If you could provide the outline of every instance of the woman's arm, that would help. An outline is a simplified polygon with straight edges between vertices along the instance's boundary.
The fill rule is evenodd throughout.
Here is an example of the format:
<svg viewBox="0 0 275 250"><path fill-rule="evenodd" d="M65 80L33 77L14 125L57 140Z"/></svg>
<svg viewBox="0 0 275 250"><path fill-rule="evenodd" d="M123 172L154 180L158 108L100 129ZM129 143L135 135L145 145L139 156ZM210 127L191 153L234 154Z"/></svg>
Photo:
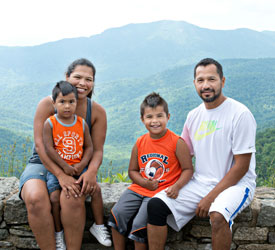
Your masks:
<svg viewBox="0 0 275 250"><path fill-rule="evenodd" d="M82 172L84 169L88 164L92 156L93 152L93 147L89 130L89 128L86 122L85 121L84 139L83 151L83 155L81 161L78 163L74 164L75 174L79 176Z"/></svg>
<svg viewBox="0 0 275 250"><path fill-rule="evenodd" d="M81 193L86 194L85 190L94 190L90 193L92 196L96 189L96 178L97 172L102 162L103 156L103 149L106 136L107 126L107 120L106 113L103 107L93 101L92 112L92 118L91 125L92 123L91 136L93 147L93 155L88 167L88 170L83 174L81 176L76 183L79 184L83 181Z"/></svg>
<svg viewBox="0 0 275 250"><path fill-rule="evenodd" d="M103 156L103 149L105 141L107 129L107 120L106 113L103 107L98 104L94 102L92 108L93 106L92 115L92 122L91 137L93 145L93 155L89 165L89 171L93 172L96 175L99 168L102 162Z"/></svg>

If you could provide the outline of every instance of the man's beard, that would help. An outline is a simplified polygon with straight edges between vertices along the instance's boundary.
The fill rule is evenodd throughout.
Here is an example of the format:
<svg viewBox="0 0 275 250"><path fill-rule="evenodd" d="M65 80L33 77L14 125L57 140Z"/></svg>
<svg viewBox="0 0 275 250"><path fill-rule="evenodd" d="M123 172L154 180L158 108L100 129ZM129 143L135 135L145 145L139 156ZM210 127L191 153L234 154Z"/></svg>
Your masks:
<svg viewBox="0 0 275 250"><path fill-rule="evenodd" d="M206 89L201 91L200 92L200 96L203 101L207 103L214 102L221 94L221 90L218 91L220 92L214 93L216 92L212 89ZM203 97L202 95L206 90L209 91L209 90L215 94L211 97Z"/></svg>

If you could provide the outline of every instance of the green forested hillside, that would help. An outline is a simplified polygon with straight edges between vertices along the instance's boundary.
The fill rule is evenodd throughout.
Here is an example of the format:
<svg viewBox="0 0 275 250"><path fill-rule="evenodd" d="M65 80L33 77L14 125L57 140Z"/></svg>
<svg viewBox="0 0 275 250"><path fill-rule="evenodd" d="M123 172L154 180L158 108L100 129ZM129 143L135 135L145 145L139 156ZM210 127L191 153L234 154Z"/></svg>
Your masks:
<svg viewBox="0 0 275 250"><path fill-rule="evenodd" d="M168 102L171 115L172 116L167 126L180 135L187 114L190 110L197 106L201 101L195 91L193 84L193 65L178 67L144 79L128 80L109 82L102 85L98 84L96 94L96 99L106 108L108 116L108 133L106 146L105 165L111 160L115 166L120 166L123 159L125 159L124 167L127 166L131 149L137 137L146 131L139 118L139 106L145 96L153 91L159 92ZM253 113L256 119L259 131L265 128L274 127L275 121L275 103L274 98L275 78L275 59L257 59L251 60L245 59L221 60L223 65L226 78L226 82L224 90L225 94L245 104Z"/></svg>
<svg viewBox="0 0 275 250"><path fill-rule="evenodd" d="M256 146L257 151L256 156L257 164L256 171L258 175L257 182L258 185L267 185L275 187L275 128L269 128L265 130L257 133Z"/></svg>
<svg viewBox="0 0 275 250"><path fill-rule="evenodd" d="M136 78L126 79L104 82L96 82L94 99L102 105L107 110L108 128L105 149L104 160L102 169L107 169L112 168L116 171L121 168L127 169L131 149L137 138L139 136L146 132L144 127L139 118L139 106L146 95L153 91L158 92L168 101L171 117L167 126L180 135L187 113L192 109L202 102L195 91L193 84L193 69L194 65L187 65L185 66L179 66L145 78ZM229 59L220 61L223 64L226 81L224 91L226 95L235 99L247 105L254 115L257 122L259 132L266 128L270 128L274 127L275 121L275 104L274 99L275 77L275 59ZM23 84L21 89L19 86L4 86L4 92L0 91L0 114L2 118L0 121L0 127L8 128L13 132L12 136L4 137L0 138L1 145L13 144L13 138L19 134L32 135L32 124L34 112L38 102L42 97L50 94L53 84ZM1 131L1 135L5 133Z"/></svg>

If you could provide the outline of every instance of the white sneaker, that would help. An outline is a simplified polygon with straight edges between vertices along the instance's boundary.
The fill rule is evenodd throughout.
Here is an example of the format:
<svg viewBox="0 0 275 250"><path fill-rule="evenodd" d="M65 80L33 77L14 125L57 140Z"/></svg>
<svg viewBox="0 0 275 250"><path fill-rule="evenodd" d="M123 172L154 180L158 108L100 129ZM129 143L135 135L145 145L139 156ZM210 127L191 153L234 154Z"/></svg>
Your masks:
<svg viewBox="0 0 275 250"><path fill-rule="evenodd" d="M56 250L66 250L66 245L64 239L64 232L63 230L59 232L55 232L56 248Z"/></svg>
<svg viewBox="0 0 275 250"><path fill-rule="evenodd" d="M105 224L100 225L96 225L95 222L90 228L89 230L92 235L97 239L99 243L103 245L108 247L112 246L112 241L111 243L110 235L107 228L103 225Z"/></svg>

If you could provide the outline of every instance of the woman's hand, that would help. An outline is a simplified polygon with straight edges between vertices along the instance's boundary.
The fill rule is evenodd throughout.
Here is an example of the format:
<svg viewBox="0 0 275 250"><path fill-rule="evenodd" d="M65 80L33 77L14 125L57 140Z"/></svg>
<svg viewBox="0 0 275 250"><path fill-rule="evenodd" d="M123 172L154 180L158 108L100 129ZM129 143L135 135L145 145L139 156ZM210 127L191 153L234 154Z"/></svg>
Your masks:
<svg viewBox="0 0 275 250"><path fill-rule="evenodd" d="M83 186L82 187L80 192L80 196L89 194L92 196L94 193L97 187L96 178L96 174L90 171L85 171L87 172L83 173L75 183L75 184Z"/></svg>
<svg viewBox="0 0 275 250"><path fill-rule="evenodd" d="M58 180L63 192L64 192L67 198L70 198L71 196L76 198L79 197L80 197L81 192L81 188L79 184L76 183L76 179L71 176L64 174L63 175L58 177Z"/></svg>

